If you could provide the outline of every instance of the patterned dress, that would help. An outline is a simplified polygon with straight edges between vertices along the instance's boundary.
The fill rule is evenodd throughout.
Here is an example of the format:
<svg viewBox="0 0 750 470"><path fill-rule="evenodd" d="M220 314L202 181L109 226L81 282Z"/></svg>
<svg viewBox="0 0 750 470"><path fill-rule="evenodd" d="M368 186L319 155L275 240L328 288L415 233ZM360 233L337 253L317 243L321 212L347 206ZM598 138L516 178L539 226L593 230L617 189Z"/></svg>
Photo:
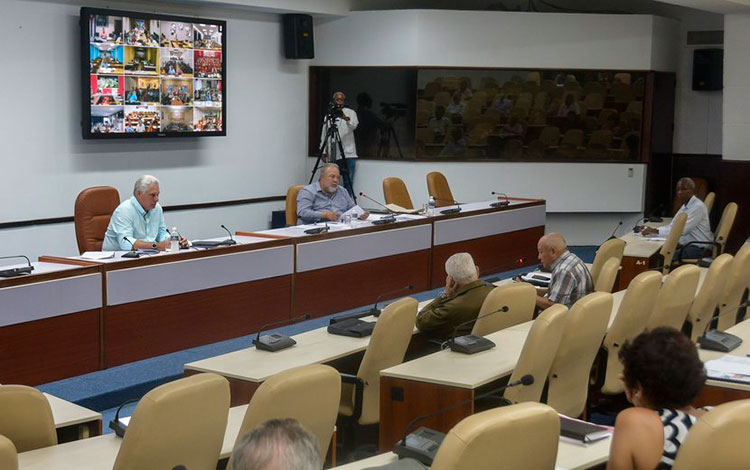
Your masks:
<svg viewBox="0 0 750 470"><path fill-rule="evenodd" d="M664 427L664 443L662 457L656 470L671 470L678 451L692 425L697 421L697 418L684 412L673 409L659 409L657 412L661 420Z"/></svg>

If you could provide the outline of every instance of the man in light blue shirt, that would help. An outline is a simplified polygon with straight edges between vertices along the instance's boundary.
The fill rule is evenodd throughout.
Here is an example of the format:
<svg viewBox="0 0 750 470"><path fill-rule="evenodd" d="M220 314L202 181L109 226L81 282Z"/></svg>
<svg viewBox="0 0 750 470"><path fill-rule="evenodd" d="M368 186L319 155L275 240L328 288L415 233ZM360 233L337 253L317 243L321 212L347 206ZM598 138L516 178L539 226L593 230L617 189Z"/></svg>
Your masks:
<svg viewBox="0 0 750 470"><path fill-rule="evenodd" d="M680 179L676 186L676 194L682 205L675 215L686 212L687 218L679 243L682 247L691 242L712 242L714 237L711 231L707 209L704 203L695 196L695 184L693 180L685 177ZM683 249L681 258L696 258L704 256L713 247L708 243L692 244ZM642 227L641 232L644 236L655 235L665 237L670 233L672 226L671 224L658 228Z"/></svg>
<svg viewBox="0 0 750 470"><path fill-rule="evenodd" d="M160 194L159 181L156 177L149 175L143 175L136 180L132 197L120 204L112 214L105 236L102 247L102 251L124 251L144 249L166 250L170 245L170 237L165 225L162 208L158 203ZM187 240L181 236L180 244L186 246Z"/></svg>
<svg viewBox="0 0 750 470"><path fill-rule="evenodd" d="M325 220L330 221L337 221L342 214L356 205L347 191L339 189L340 173L338 165L331 163L321 166L319 182L308 185L301 189L297 197L297 214L302 223L312 223ZM370 214L366 211L359 217L364 221Z"/></svg>

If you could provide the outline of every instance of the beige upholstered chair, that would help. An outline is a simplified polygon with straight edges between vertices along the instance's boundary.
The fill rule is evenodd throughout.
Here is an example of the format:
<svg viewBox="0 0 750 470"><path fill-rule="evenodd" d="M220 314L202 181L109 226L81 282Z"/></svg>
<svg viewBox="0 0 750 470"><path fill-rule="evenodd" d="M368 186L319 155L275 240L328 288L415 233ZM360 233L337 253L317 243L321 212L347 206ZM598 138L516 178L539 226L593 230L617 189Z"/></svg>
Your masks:
<svg viewBox="0 0 750 470"><path fill-rule="evenodd" d="M596 279L595 278L594 289L597 292L602 292L611 293L620 267L620 260L614 257L611 257L605 262Z"/></svg>
<svg viewBox="0 0 750 470"><path fill-rule="evenodd" d="M673 470L703 470L707 469L722 470L742 470L750 468L750 453L747 448L746 438L750 432L750 399L745 399L722 404L714 408L700 418L691 428L676 457Z"/></svg>
<svg viewBox="0 0 750 470"><path fill-rule="evenodd" d="M562 337L557 353L550 369L547 403L560 413L573 417L579 417L584 410L587 398L590 374L594 360L604 338L612 308L612 294L596 292L584 297L576 302L568 312Z"/></svg>
<svg viewBox="0 0 750 470"><path fill-rule="evenodd" d="M0 469L7 470L18 470L18 461L16 448L11 440L0 434Z"/></svg>
<svg viewBox="0 0 750 470"><path fill-rule="evenodd" d="M718 307L721 295L730 272L733 259L732 255L728 254L723 254L714 260L709 268L703 283L694 300L687 316L687 320L691 325L690 336L692 341L697 342L699 336L703 335L709 325L712 318Z"/></svg>
<svg viewBox="0 0 750 470"><path fill-rule="evenodd" d="M74 223L78 247L81 254L87 251L100 251L112 213L120 203L119 194L116 188L108 186L98 186L85 189L78 194L74 204Z"/></svg>
<svg viewBox="0 0 750 470"><path fill-rule="evenodd" d="M647 328L651 329L662 326L681 329L694 300L700 274L699 267L692 265L685 265L676 269L665 278L647 324Z"/></svg>
<svg viewBox="0 0 750 470"><path fill-rule="evenodd" d="M521 352L517 363L509 380L511 382L515 382L528 373L534 377L534 383L530 385L512 387L505 390L504 397L513 403L517 403L530 401L539 402L553 360L559 346L569 308L562 304L554 304L545 310L534 320Z"/></svg>
<svg viewBox="0 0 750 470"><path fill-rule="evenodd" d="M239 431L236 442L240 441L250 430L268 420L290 418L296 419L317 438L321 457L325 459L335 426L341 391L341 379L338 372L330 366L315 364L287 370L277 374L262 383L252 397ZM226 469L231 470L231 459Z"/></svg>
<svg viewBox="0 0 750 470"><path fill-rule="evenodd" d="M670 272L679 240L683 232L687 217L687 213L682 213L673 218L672 227L660 251L663 261L662 273L667 274Z"/></svg>
<svg viewBox="0 0 750 470"><path fill-rule="evenodd" d="M356 376L342 375L344 382L341 394L340 414L359 424L365 425L379 422L380 378L380 370L402 363L414 330L418 302L410 296L389 304L382 312L376 323L375 327Z"/></svg>
<svg viewBox="0 0 750 470"><path fill-rule="evenodd" d="M229 384L225 377L206 373L183 378L160 386L148 392L140 401L134 411L113 466L114 470L172 469L179 464L191 470L210 470L216 467L221 449L227 423L230 398Z"/></svg>
<svg viewBox="0 0 750 470"><path fill-rule="evenodd" d="M505 470L528 469L553 469L556 461L559 437L560 420L554 409L539 403L522 403L509 406L497 408L475 414L464 419L451 429L442 443L431 467L432 470Z"/></svg>
<svg viewBox="0 0 750 470"><path fill-rule="evenodd" d="M737 203L731 202L726 205L716 229L714 236L712 251L712 257L716 257L723 253L726 245L726 241L730 233L733 226L738 208ZM685 259L680 257L680 263L697 263L699 259ZM689 245L696 245L703 246L707 248L712 244L708 242L704 243L694 242L690 242Z"/></svg>
<svg viewBox="0 0 750 470"><path fill-rule="evenodd" d="M495 288L488 294L483 303L471 333L478 336L483 336L517 324L532 320L536 301L536 290L531 284L523 283L514 283Z"/></svg>
<svg viewBox="0 0 750 470"><path fill-rule="evenodd" d="M614 238L603 243L599 248L596 253L590 272L592 279L595 283L602 267L609 258L614 257L621 261L623 256L625 245L626 244L624 240L618 238Z"/></svg>
<svg viewBox="0 0 750 470"><path fill-rule="evenodd" d="M47 398L37 389L22 385L1 385L0 390L0 433L12 441L18 452L24 452L57 444L57 436L52 412Z"/></svg>
<svg viewBox="0 0 750 470"><path fill-rule="evenodd" d="M622 370L622 365L618 357L619 350L625 342L633 339L644 330L661 287L662 279L661 274L655 271L646 271L635 277L628 286L615 317L603 342L603 347L607 354L605 375L601 389L602 393L612 395L624 392L622 383L618 377Z"/></svg>
<svg viewBox="0 0 750 470"><path fill-rule="evenodd" d="M394 177L388 177L383 180L383 190L385 202L387 204L395 204L406 209L413 209L414 207L407 188L404 182L400 178Z"/></svg>
<svg viewBox="0 0 750 470"><path fill-rule="evenodd" d="M709 192L706 196L703 202L706 207L708 215L709 213L709 216L711 212L715 201L716 194L713 192Z"/></svg>
<svg viewBox="0 0 750 470"><path fill-rule="evenodd" d="M454 198L446 178L441 172L431 172L426 175L428 194L435 198L435 206L437 207L454 205Z"/></svg>
<svg viewBox="0 0 750 470"><path fill-rule="evenodd" d="M293 185L288 188L285 201L286 226L293 226L297 224L297 197L300 191L305 185Z"/></svg>
<svg viewBox="0 0 750 470"><path fill-rule="evenodd" d="M723 331L732 326L736 323L739 305L742 303L743 296L746 289L750 288L750 244L746 243L737 253L731 265L724 289L719 302L719 308L718 329Z"/></svg>

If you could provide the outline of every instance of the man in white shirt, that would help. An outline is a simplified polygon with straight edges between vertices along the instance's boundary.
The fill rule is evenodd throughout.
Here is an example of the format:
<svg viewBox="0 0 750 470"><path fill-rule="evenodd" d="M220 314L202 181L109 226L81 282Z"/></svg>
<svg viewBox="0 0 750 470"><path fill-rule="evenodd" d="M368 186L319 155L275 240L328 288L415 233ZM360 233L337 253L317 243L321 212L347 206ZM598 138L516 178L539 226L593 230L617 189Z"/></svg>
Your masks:
<svg viewBox="0 0 750 470"><path fill-rule="evenodd" d="M695 184L692 179L685 177L677 181L676 194L682 205L676 214L687 213L687 220L678 244L685 248L681 248L681 258L698 258L706 255L711 249L710 242L713 242L714 237L711 231L707 209L704 203L695 196ZM657 235L664 238L670 233L672 226L671 222L669 225L657 228L645 227L640 228L642 235L647 236ZM709 242L709 243L694 244L684 247L691 242Z"/></svg>
<svg viewBox="0 0 750 470"><path fill-rule="evenodd" d="M355 168L355 161L357 154L354 132L359 123L357 114L354 110L344 106L346 97L343 92L338 91L333 94L332 100L338 115L334 120L335 125L338 130L347 164L344 170L342 163L338 162L340 168L344 171L348 171L349 178L343 178L344 185L351 195L353 195L353 184ZM342 157L334 138L330 137L326 140L323 153L325 161L332 163L337 163ZM329 118L325 118L321 136L321 140L325 139L328 132L329 124ZM351 188L348 183L351 183Z"/></svg>

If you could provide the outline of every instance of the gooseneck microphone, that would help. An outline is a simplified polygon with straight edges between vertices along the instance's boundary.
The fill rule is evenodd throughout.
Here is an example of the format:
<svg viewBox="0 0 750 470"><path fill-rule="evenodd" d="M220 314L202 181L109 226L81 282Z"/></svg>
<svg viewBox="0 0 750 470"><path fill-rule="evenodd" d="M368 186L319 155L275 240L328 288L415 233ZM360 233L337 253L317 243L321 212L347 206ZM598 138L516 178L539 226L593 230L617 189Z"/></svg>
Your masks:
<svg viewBox="0 0 750 470"><path fill-rule="evenodd" d="M505 193L493 191L491 193L492 195L496 195L503 196L505 200L501 201L498 201L490 204L490 207L496 207L494 208L509 206L510 202L508 197L506 193Z"/></svg>
<svg viewBox="0 0 750 470"><path fill-rule="evenodd" d="M380 225L395 222L396 213L385 205L378 201L368 196L364 192L360 192L359 195L375 203L383 208L387 211L389 215L378 220L374 220L372 223L376 225Z"/></svg>
<svg viewBox="0 0 750 470"><path fill-rule="evenodd" d="M611 240L617 238L616 235L617 230L623 225L623 223L621 219L613 231L611 235L607 240Z"/></svg>
<svg viewBox="0 0 750 470"><path fill-rule="evenodd" d="M316 227L304 230L305 235L306 234L314 234L327 233L330 229L330 228L327 223L327 220L324 220L324 226L320 227Z"/></svg>
<svg viewBox="0 0 750 470"><path fill-rule="evenodd" d="M519 379L504 386L478 395L474 397L437 410L428 414L420 416L411 421L407 427L403 438L393 447L393 452L401 458L413 458L428 466L431 465L441 443L445 437L445 434L422 426L413 433L411 432L417 424L427 419L434 417L470 403L478 399L485 398L502 391L508 388L520 385L525 386L534 384L534 377L530 374L526 374Z"/></svg>
<svg viewBox="0 0 750 470"><path fill-rule="evenodd" d="M445 215L450 214L458 213L462 210L460 206L461 203L455 200L451 200L438 198L435 198L436 201L447 202L451 204L455 205L458 207L447 209L441 210L440 213Z"/></svg>
<svg viewBox="0 0 750 470"><path fill-rule="evenodd" d="M28 265L24 267L8 268L9 269L0 270L0 277L11 277L31 273L34 268L31 263L28 257L24 255L11 255L7 256L1 256L0 259L7 259L24 258L27 262Z"/></svg>
<svg viewBox="0 0 750 470"><path fill-rule="evenodd" d="M378 318L382 312L378 307L378 303L385 298L387 298L395 294L397 294L403 291L410 291L414 290L414 286L410 284L404 287L389 292L381 293L376 299L376 301L372 308L369 311L370 314Z"/></svg>
<svg viewBox="0 0 750 470"><path fill-rule="evenodd" d="M253 342L257 349L266 351L275 352L292 346L297 343L295 340L285 335L275 333L267 335L261 336L262 332L270 327L285 324L295 323L299 321L310 319L310 314L304 314L294 318L281 320L263 325L257 334Z"/></svg>
<svg viewBox="0 0 750 470"><path fill-rule="evenodd" d="M720 318L727 315L735 314L743 308L750 306L750 301L746 301L739 304L737 308L733 308L723 313L715 315L707 322L707 326L702 326L706 329L702 335L698 337L698 343L701 349L713 351L725 352L729 352L738 347L742 344L743 340L739 337L717 329L710 329L710 326ZM698 324L694 324L691 328L698 328Z"/></svg>
<svg viewBox="0 0 750 470"><path fill-rule="evenodd" d="M222 242L225 245L231 246L236 244L237 243L233 238L231 231L223 224L219 226L226 231L229 235L229 239Z"/></svg>
<svg viewBox="0 0 750 470"><path fill-rule="evenodd" d="M495 310L481 315L476 318L458 324L454 329L449 340L445 343L452 351L467 354L473 354L490 349L495 346L495 343L485 337L471 334L461 336L457 336L458 330L464 326L475 322L482 318L484 318L499 312L508 312L510 308L506 305Z"/></svg>
<svg viewBox="0 0 750 470"><path fill-rule="evenodd" d="M140 257L140 253L136 250L134 245L134 241L132 241L127 237L124 236L123 239L131 244L131 251L127 252L120 256L123 258L138 258Z"/></svg>

